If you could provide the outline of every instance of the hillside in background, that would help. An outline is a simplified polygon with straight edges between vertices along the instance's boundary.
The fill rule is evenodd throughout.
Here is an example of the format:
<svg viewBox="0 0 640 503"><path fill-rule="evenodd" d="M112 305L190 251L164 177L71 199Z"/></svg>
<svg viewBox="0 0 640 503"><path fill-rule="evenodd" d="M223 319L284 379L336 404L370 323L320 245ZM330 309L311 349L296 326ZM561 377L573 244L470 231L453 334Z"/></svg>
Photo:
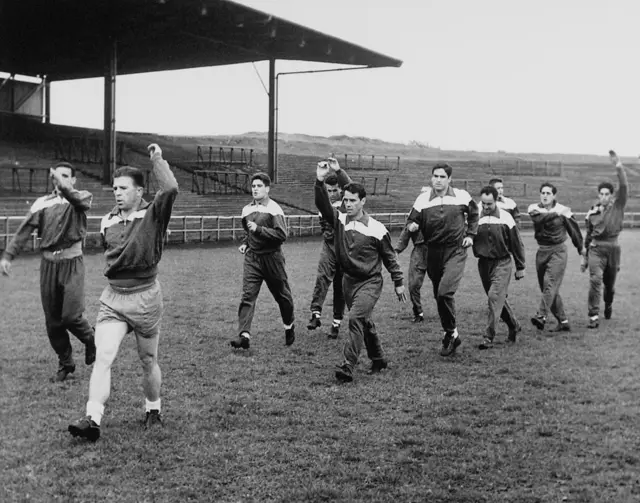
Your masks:
<svg viewBox="0 0 640 503"><path fill-rule="evenodd" d="M326 156L331 153L338 155L349 154L400 156L405 159L450 160L520 159L574 163L593 162L606 162L606 151L602 156L586 154L566 153L556 153L548 154L536 153L492 152L445 150L416 143L408 144L389 142L378 139L340 135L327 137L299 134L279 133L278 154ZM168 141L177 146L179 145L186 149L196 149L197 145L231 146L254 148L257 152L267 153L267 132L250 132L236 135L200 136L158 135L147 133L118 133L122 136L127 137L149 136ZM638 161L634 158L626 158L634 163Z"/></svg>

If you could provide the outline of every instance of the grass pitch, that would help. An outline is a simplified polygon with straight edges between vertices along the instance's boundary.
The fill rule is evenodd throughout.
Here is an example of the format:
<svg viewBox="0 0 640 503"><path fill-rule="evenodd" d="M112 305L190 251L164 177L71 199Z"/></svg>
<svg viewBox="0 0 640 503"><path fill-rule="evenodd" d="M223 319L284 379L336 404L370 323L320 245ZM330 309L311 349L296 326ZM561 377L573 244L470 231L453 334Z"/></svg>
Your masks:
<svg viewBox="0 0 640 503"><path fill-rule="evenodd" d="M332 307L326 303L321 330L305 331L320 245L320 240L292 241L285 245L288 271L296 303L297 341L287 349L276 305L265 286L258 302L250 352L232 351L227 340L235 334L243 258L234 247L167 248L160 268L166 308L160 347L165 428L145 432L140 424L144 414L138 361L133 337L125 339L113 369L112 393L103 422L101 439L94 444L74 439L66 432L68 423L84 414L90 370L82 364L83 348L73 340L78 366L74 378L57 385L49 382L57 363L45 334L38 285L39 257L18 257L11 278L0 278L1 312L0 339L0 501L214 501L219 502L262 501L599 502L640 501L639 356L637 334L640 324L637 291L640 233L625 230L622 235L623 254L613 318L595 331L586 329L587 274L579 273L579 255L572 249L562 292L573 330L562 334L536 331L529 322L540 298L533 268L536 246L530 233L525 234L528 268L525 280L511 283L510 298L524 329L514 347L503 344L508 332L503 323L494 349L479 352L486 318L486 300L471 253L456 300L463 343L454 359L438 356L442 336L428 278L422 291L427 320L420 326L413 325L410 304L398 304L388 277L374 316L390 363L388 371L370 377L365 354L352 384L338 385L332 373L340 361L346 326L337 342L327 339ZM99 295L105 284L101 255L85 256L87 315L94 322ZM399 257L406 273L409 249Z"/></svg>

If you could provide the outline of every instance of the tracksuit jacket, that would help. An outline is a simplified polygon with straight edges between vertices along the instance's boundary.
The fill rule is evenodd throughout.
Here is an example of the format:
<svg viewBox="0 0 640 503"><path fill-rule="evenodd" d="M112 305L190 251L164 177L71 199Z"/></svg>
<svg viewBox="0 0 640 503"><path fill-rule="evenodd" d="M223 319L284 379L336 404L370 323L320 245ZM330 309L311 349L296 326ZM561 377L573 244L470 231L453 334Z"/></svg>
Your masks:
<svg viewBox="0 0 640 503"><path fill-rule="evenodd" d="M259 203L255 201L245 206L242 211L242 225L246 233L242 243L248 245L249 250L256 254L265 254L280 250L282 245L286 240L288 234L283 210L278 204L267 196L263 202ZM250 232L247 225L249 221L255 222L258 226L255 232Z"/></svg>
<svg viewBox="0 0 640 503"><path fill-rule="evenodd" d="M69 190L61 188L62 195L50 194L39 198L34 202L25 218L18 228L14 237L9 244L3 254L9 260L13 259L25 245L34 229L37 229L38 235L41 239L40 246L41 251L55 251L68 248L75 243L83 240L86 235L87 223L86 212L91 208L92 194L87 191Z"/></svg>
<svg viewBox="0 0 640 503"><path fill-rule="evenodd" d="M521 219L519 210L516 203L513 199L504 196L497 199L496 203L497 207L508 212L512 217L518 227L520 226L520 221Z"/></svg>
<svg viewBox="0 0 640 503"><path fill-rule="evenodd" d="M465 236L476 236L479 214L477 205L465 190L449 187L443 196L439 196L431 189L424 192L418 196L410 213L408 221L417 223L424 237L427 246L454 247L460 246Z"/></svg>
<svg viewBox="0 0 640 503"><path fill-rule="evenodd" d="M516 224L510 213L497 207L490 215L482 215L479 220L477 234L474 240L473 247L474 256L489 259L503 259L508 258L513 254L516 270L525 270L525 250Z"/></svg>
<svg viewBox="0 0 640 503"><path fill-rule="evenodd" d="M554 201L553 207L547 209L540 203L534 203L529 206L528 212L534 225L534 236L538 244L542 246L552 246L564 243L568 234L579 253L581 253L583 246L583 239L579 225L572 214L571 209Z"/></svg>
<svg viewBox="0 0 640 503"><path fill-rule="evenodd" d="M157 267L162 255L165 237L175 199L178 193L178 184L167 162L156 154L152 159L154 174L160 187L152 202L142 200L137 210L125 219L121 217L117 206L108 214L103 217L101 223L101 232L106 262L104 274L113 286L132 286L154 282L157 275Z"/></svg>
<svg viewBox="0 0 640 503"><path fill-rule="evenodd" d="M593 206L586 215L587 232L586 233L585 246L588 250L592 240L615 241L622 230L624 215L624 211L628 198L628 184L626 172L622 166L616 168L619 181L619 187L617 195L612 203L605 207L598 203Z"/></svg>

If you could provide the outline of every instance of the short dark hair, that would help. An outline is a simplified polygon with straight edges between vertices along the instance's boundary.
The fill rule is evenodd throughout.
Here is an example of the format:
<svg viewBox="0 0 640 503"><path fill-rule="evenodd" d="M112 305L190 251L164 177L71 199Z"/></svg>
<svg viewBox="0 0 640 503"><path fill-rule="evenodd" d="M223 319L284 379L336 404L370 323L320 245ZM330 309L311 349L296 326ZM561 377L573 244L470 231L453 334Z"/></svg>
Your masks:
<svg viewBox="0 0 640 503"><path fill-rule="evenodd" d="M69 168L71 171L71 176L75 178L76 172L76 170L73 164L70 163L65 161L62 161L55 164L54 169L61 167L65 168Z"/></svg>
<svg viewBox="0 0 640 503"><path fill-rule="evenodd" d="M551 190L553 195L556 195L557 193L557 189L552 183L548 182L543 182L540 186L539 192L541 192L544 187L549 187Z"/></svg>
<svg viewBox="0 0 640 503"><path fill-rule="evenodd" d="M447 163L438 163L432 167L432 176L435 171L439 169L443 169L449 178L451 177L452 173L452 167Z"/></svg>
<svg viewBox="0 0 640 503"><path fill-rule="evenodd" d="M363 199L367 196L366 191L364 185L361 184L356 182L352 182L343 187L343 193L348 191L359 196L360 199Z"/></svg>
<svg viewBox="0 0 640 503"><path fill-rule="evenodd" d="M487 185L493 186L497 183L503 183L503 180L500 178L492 178L489 182L489 184Z"/></svg>
<svg viewBox="0 0 640 503"><path fill-rule="evenodd" d="M337 185L338 183L338 179L337 175L334 174L328 175L325 180L325 184L328 185Z"/></svg>
<svg viewBox="0 0 640 503"><path fill-rule="evenodd" d="M488 195L492 195L495 201L497 201L499 196L498 197L498 192L496 188L495 187L491 185L486 185L488 186L483 187L480 192L480 195L484 195L484 194Z"/></svg>
<svg viewBox="0 0 640 503"><path fill-rule="evenodd" d="M128 166L121 166L115 170L113 177L114 179L120 177L127 177L131 178L135 186L140 187L145 187L144 176L143 172L139 169L134 167Z"/></svg>
<svg viewBox="0 0 640 503"><path fill-rule="evenodd" d="M609 189L610 193L613 194L615 190L613 184L612 184L609 182L601 182L598 186L598 192L600 192L600 190L604 188Z"/></svg>
<svg viewBox="0 0 640 503"><path fill-rule="evenodd" d="M271 180L268 174L261 172L254 174L251 179L251 183L253 183L253 181L258 180L262 181L265 186L269 187L271 184Z"/></svg>

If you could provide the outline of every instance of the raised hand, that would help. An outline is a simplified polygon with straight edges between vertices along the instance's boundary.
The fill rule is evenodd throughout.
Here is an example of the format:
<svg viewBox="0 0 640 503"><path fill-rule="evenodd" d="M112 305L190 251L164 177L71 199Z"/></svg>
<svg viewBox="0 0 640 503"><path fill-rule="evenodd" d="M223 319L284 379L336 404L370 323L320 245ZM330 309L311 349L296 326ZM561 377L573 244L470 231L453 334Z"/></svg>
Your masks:
<svg viewBox="0 0 640 503"><path fill-rule="evenodd" d="M330 170L328 161L321 161L317 163L316 175L318 180L323 181L329 173Z"/></svg>
<svg viewBox="0 0 640 503"><path fill-rule="evenodd" d="M620 162L620 160L615 151L611 150L610 149L609 154L610 161L613 166L617 166Z"/></svg>
<svg viewBox="0 0 640 503"><path fill-rule="evenodd" d="M330 169L335 172L339 171L341 169L338 160L333 157L329 157L326 162L327 162Z"/></svg>
<svg viewBox="0 0 640 503"><path fill-rule="evenodd" d="M150 159L153 159L155 155L157 155L162 158L162 151L158 144L154 143L148 146L147 149L149 153Z"/></svg>

